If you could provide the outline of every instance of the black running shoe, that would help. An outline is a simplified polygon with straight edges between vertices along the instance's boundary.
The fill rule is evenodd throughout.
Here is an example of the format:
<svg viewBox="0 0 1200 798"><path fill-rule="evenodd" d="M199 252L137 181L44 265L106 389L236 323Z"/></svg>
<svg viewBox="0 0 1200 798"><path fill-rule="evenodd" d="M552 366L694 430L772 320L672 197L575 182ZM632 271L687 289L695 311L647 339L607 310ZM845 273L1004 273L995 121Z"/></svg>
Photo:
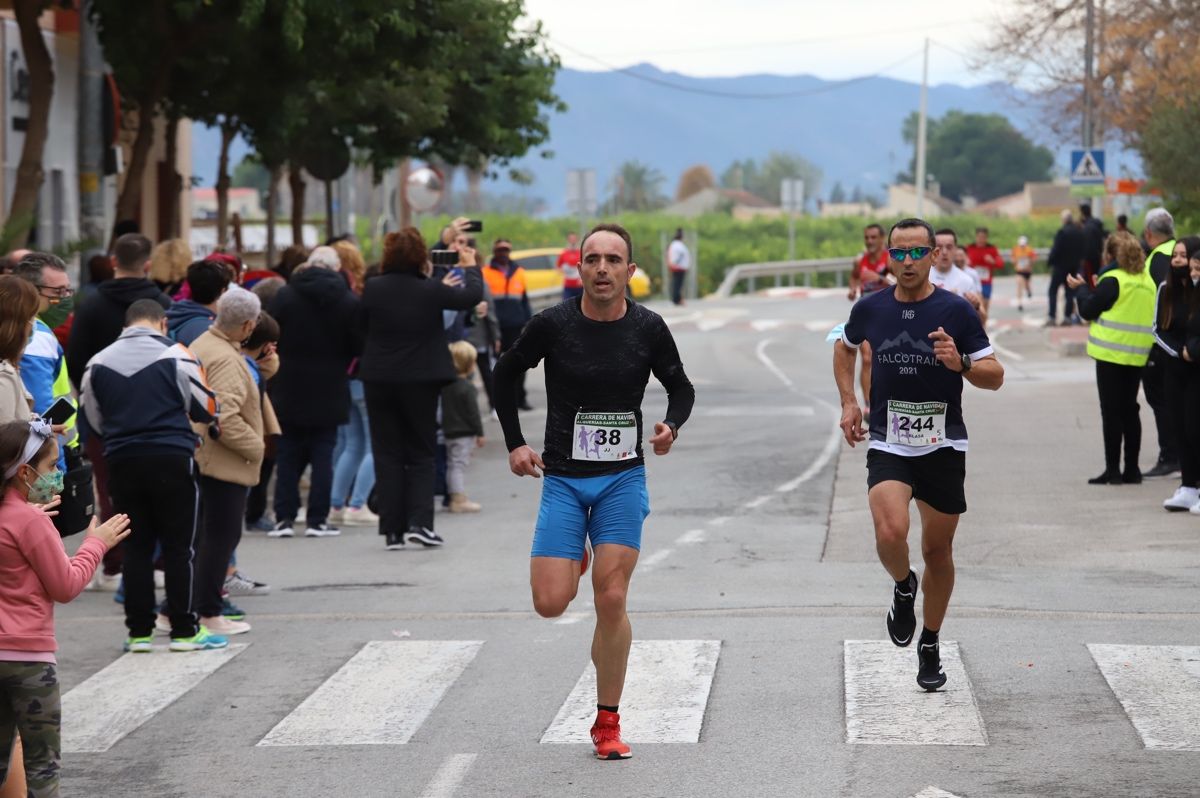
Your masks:
<svg viewBox="0 0 1200 798"><path fill-rule="evenodd" d="M919 669L917 677L917 684L926 691L936 691L946 683L947 679L941 666L940 657L939 643L918 643L918 652Z"/></svg>
<svg viewBox="0 0 1200 798"><path fill-rule="evenodd" d="M399 551L406 549L404 537L401 533L389 532L386 535L385 549L388 551Z"/></svg>
<svg viewBox="0 0 1200 798"><path fill-rule="evenodd" d="M907 647L912 641L916 626L915 609L915 600L918 583L916 573L910 570L907 588L895 587L892 605L887 615L887 629L892 642L898 647Z"/></svg>
<svg viewBox="0 0 1200 798"><path fill-rule="evenodd" d="M413 542L420 543L427 547L439 547L444 545L444 540L434 531L420 527L413 526L406 534L405 537L406 542Z"/></svg>

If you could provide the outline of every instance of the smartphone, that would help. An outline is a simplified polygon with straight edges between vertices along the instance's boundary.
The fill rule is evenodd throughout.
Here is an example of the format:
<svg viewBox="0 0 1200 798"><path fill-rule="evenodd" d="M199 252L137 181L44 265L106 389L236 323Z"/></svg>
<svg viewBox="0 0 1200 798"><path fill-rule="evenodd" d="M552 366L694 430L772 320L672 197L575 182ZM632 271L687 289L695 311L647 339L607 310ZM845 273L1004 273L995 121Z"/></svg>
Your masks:
<svg viewBox="0 0 1200 798"><path fill-rule="evenodd" d="M436 266L455 266L458 262L459 256L457 251L449 250L434 250L431 256L432 263Z"/></svg>
<svg viewBox="0 0 1200 798"><path fill-rule="evenodd" d="M456 267L449 269L449 274L457 276L460 279L464 279L465 274L462 267Z"/></svg>
<svg viewBox="0 0 1200 798"><path fill-rule="evenodd" d="M479 233L483 231L483 222L480 220L468 220L466 224L462 229L462 232L471 233Z"/></svg>
<svg viewBox="0 0 1200 798"><path fill-rule="evenodd" d="M51 425L61 425L66 423L76 413L76 409L68 398L62 397L52 404L43 416L44 420L48 421Z"/></svg>

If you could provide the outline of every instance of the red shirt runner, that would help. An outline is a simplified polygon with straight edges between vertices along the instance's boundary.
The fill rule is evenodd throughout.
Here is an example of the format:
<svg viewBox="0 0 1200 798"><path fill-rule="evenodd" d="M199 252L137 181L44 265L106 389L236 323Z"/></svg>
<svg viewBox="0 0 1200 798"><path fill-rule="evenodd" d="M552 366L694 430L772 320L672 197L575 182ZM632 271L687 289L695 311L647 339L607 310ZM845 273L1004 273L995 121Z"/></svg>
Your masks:
<svg viewBox="0 0 1200 798"><path fill-rule="evenodd" d="M577 249L564 249L559 256L556 266L563 274L563 288L582 288L583 284L578 267L581 262L581 251Z"/></svg>
<svg viewBox="0 0 1200 798"><path fill-rule="evenodd" d="M993 244L981 247L976 244L970 244L964 248L969 264L975 268L982 284L987 285L992 284L994 271L1003 269L1004 261L998 249ZM986 258L990 254L992 263L988 263Z"/></svg>
<svg viewBox="0 0 1200 798"><path fill-rule="evenodd" d="M862 273L864 269L874 272L882 278L886 278L890 259L886 249L882 249L872 260L872 255L868 252L863 252L855 263L853 275L861 280L861 293L865 295L884 288L888 285L886 279L870 282L861 279Z"/></svg>

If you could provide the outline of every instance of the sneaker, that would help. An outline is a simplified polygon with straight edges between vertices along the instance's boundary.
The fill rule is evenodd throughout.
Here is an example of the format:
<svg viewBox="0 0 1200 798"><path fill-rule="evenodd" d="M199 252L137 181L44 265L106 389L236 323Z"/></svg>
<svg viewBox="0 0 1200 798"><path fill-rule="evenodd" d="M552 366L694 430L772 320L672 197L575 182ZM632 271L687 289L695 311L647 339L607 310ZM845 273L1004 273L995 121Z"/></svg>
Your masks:
<svg viewBox="0 0 1200 798"><path fill-rule="evenodd" d="M1122 479L1121 475L1113 472L1106 471L1097 476L1087 480L1088 484L1095 485L1111 485L1122 484Z"/></svg>
<svg viewBox="0 0 1200 798"><path fill-rule="evenodd" d="M597 718L590 732L595 749L595 756L602 760L615 760L632 758L631 748L621 740L619 714L602 710L598 710Z"/></svg>
<svg viewBox="0 0 1200 798"><path fill-rule="evenodd" d="M264 516L253 522L246 521L245 528L245 532L270 532L276 527L268 517Z"/></svg>
<svg viewBox="0 0 1200 798"><path fill-rule="evenodd" d="M1189 513L1195 515L1200 516L1200 501L1199 501L1189 509Z"/></svg>
<svg viewBox="0 0 1200 798"><path fill-rule="evenodd" d="M222 595L222 617L232 620L239 621L244 620L246 613L242 609L231 603L227 596Z"/></svg>
<svg viewBox="0 0 1200 798"><path fill-rule="evenodd" d="M98 568L93 577L86 587L87 591L110 592L116 592L120 586L122 575L119 573L111 575L103 573L102 569Z"/></svg>
<svg viewBox="0 0 1200 798"><path fill-rule="evenodd" d="M413 542L420 543L427 547L439 547L444 545L444 540L434 531L420 527L412 527L405 536L406 542Z"/></svg>
<svg viewBox="0 0 1200 798"><path fill-rule="evenodd" d="M450 494L450 503L448 508L451 513L476 513L480 512L482 508L480 504L472 501L464 494Z"/></svg>
<svg viewBox="0 0 1200 798"><path fill-rule="evenodd" d="M305 537L331 537L341 535L341 530L326 523L322 523L315 526L311 525L306 528L305 533Z"/></svg>
<svg viewBox="0 0 1200 798"><path fill-rule="evenodd" d="M125 652L136 653L150 653L153 649L153 636L149 637L130 637L126 639L123 647Z"/></svg>
<svg viewBox="0 0 1200 798"><path fill-rule="evenodd" d="M155 630L157 633L170 635L172 629L171 621L168 616L161 613L156 613Z"/></svg>
<svg viewBox="0 0 1200 798"><path fill-rule="evenodd" d="M344 512L343 508L331 508L327 520L332 523L342 523L344 520Z"/></svg>
<svg viewBox="0 0 1200 798"><path fill-rule="evenodd" d="M206 650L223 649L228 646L228 638L212 633L209 629L201 625L196 635L186 638L172 638L169 644L169 650L175 652L186 652Z"/></svg>
<svg viewBox="0 0 1200 798"><path fill-rule="evenodd" d="M1138 470L1127 470L1121 474L1121 482L1124 484L1141 484L1143 480L1143 474Z"/></svg>
<svg viewBox="0 0 1200 798"><path fill-rule="evenodd" d="M917 677L917 684L927 691L935 691L944 685L947 679L940 662L940 650L938 641L933 643L919 643L918 650L919 671Z"/></svg>
<svg viewBox="0 0 1200 798"><path fill-rule="evenodd" d="M1181 486L1175 490L1174 495L1163 502L1163 506L1166 510L1174 512L1189 510L1200 501L1200 489Z"/></svg>
<svg viewBox="0 0 1200 798"><path fill-rule="evenodd" d="M381 518L365 506L363 507L348 507L344 512L342 521L345 525L354 526L377 526Z"/></svg>
<svg viewBox="0 0 1200 798"><path fill-rule="evenodd" d="M210 618L201 618L202 627L207 629L213 633L220 636L226 637L245 633L251 630L250 624L224 616L219 616Z"/></svg>
<svg viewBox="0 0 1200 798"><path fill-rule="evenodd" d="M894 587L893 601L886 618L887 629L891 640L896 646L905 647L911 643L916 626L915 611L915 599L918 583L917 577L914 572L910 570L908 580L908 587L902 590L898 585Z"/></svg>
<svg viewBox="0 0 1200 798"><path fill-rule="evenodd" d="M585 535L585 547L581 561L580 577L582 578L587 572L592 556L592 546L590 540L590 538Z"/></svg>
<svg viewBox="0 0 1200 798"><path fill-rule="evenodd" d="M277 522L271 530L267 532L268 537L275 538L293 538L295 533L292 520L284 520Z"/></svg>
<svg viewBox="0 0 1200 798"><path fill-rule="evenodd" d="M1149 478L1168 476L1180 471L1180 466L1178 461L1168 461L1160 458L1152 469L1144 472L1143 476Z"/></svg>
<svg viewBox="0 0 1200 798"><path fill-rule="evenodd" d="M400 551L406 548L404 536L398 533L389 532L386 536L385 550L390 551Z"/></svg>
<svg viewBox="0 0 1200 798"><path fill-rule="evenodd" d="M270 594L270 586L264 583L258 582L247 577L235 570L233 574L227 577L224 583L224 592L232 596L263 596Z"/></svg>
<svg viewBox="0 0 1200 798"><path fill-rule="evenodd" d="M1023 312L1024 309L1022 304L1020 303L1018 303L1018 310L1019 312Z"/></svg>

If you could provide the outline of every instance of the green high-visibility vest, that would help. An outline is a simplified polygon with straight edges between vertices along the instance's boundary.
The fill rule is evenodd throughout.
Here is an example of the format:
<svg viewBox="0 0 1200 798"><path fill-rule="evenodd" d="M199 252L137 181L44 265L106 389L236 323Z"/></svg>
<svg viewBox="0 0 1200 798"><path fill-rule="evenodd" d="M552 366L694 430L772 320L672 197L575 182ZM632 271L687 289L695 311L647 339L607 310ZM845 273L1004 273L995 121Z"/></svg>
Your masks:
<svg viewBox="0 0 1200 798"><path fill-rule="evenodd" d="M1153 258L1155 254L1164 254L1169 259L1172 257L1176 241L1172 239L1161 244L1153 249L1146 258L1145 262L1146 270L1149 271Z"/></svg>
<svg viewBox="0 0 1200 798"><path fill-rule="evenodd" d="M1115 304L1090 325L1087 348L1088 355L1095 359L1116 364L1141 367L1145 365L1154 343L1153 324L1155 308L1156 286L1147 269L1135 275L1117 267L1106 273L1102 279L1114 279L1118 281L1119 295Z"/></svg>

